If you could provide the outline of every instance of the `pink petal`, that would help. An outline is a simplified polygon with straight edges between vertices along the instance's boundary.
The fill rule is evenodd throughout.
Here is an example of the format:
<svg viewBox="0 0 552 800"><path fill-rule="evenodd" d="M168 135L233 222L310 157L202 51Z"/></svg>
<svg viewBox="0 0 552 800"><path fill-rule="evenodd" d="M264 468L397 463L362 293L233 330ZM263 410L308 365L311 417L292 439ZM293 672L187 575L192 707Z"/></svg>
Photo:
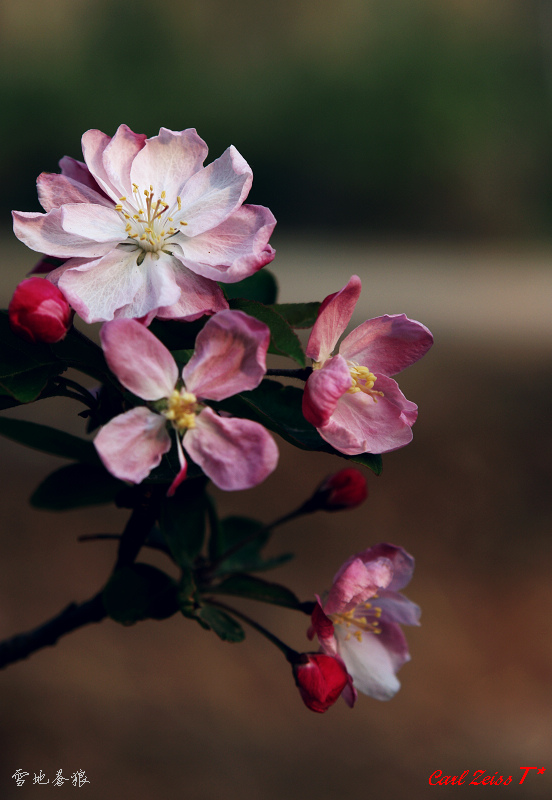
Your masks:
<svg viewBox="0 0 552 800"><path fill-rule="evenodd" d="M94 441L98 453L107 470L117 478L135 483L139 483L147 477L151 471L160 464L163 455L170 450L171 443L164 418L144 407L138 407L116 417L101 429Z"/></svg>
<svg viewBox="0 0 552 800"><path fill-rule="evenodd" d="M167 202L172 206L187 180L200 169L207 155L207 146L194 129L189 129L179 132L161 128L158 136L148 139L140 153L136 157L132 165L131 180L143 190L152 186L157 198L165 191Z"/></svg>
<svg viewBox="0 0 552 800"><path fill-rule="evenodd" d="M42 173L37 180L38 197L43 208L47 211L57 208L66 203L92 203L98 205L103 205L113 208L113 203L102 193L98 191L99 187L92 189L84 184L66 176L52 173Z"/></svg>
<svg viewBox="0 0 552 800"><path fill-rule="evenodd" d="M98 258L110 251L114 245L110 242L96 242L82 236L67 233L61 225L62 209L53 209L45 214L37 212L12 212L15 236L31 249L52 256L62 258L80 257L87 258Z"/></svg>
<svg viewBox="0 0 552 800"><path fill-rule="evenodd" d="M178 369L173 357L167 348L145 327L135 319L117 319L102 326L100 333L101 342L108 365L123 386L144 400L153 401L168 397L173 390L178 378Z"/></svg>
<svg viewBox="0 0 552 800"><path fill-rule="evenodd" d="M253 274L262 267L274 259L275 250L267 243L277 222L269 209L260 206L242 205L223 222L214 228L196 236L190 237L181 232L175 239L181 246L183 255L182 260L193 271L211 279L228 283L239 281Z"/></svg>
<svg viewBox="0 0 552 800"><path fill-rule="evenodd" d="M421 611L420 607L398 592L383 589L378 591L378 598L375 604L382 610L381 619L384 622L390 622L411 625L420 625L419 620L421 615Z"/></svg>
<svg viewBox="0 0 552 800"><path fill-rule="evenodd" d="M324 607L324 613L329 614L348 612L356 606L374 596L379 589L387 587L393 576L392 564L384 557L366 564L358 557L345 563L335 577Z"/></svg>
<svg viewBox="0 0 552 800"><path fill-rule="evenodd" d="M361 692L379 700L387 700L394 696L400 687L400 683L395 674L396 669L394 654L386 646L380 635L363 632L359 641L355 636L349 636L349 631L345 625L335 625L339 654L353 680L355 688Z"/></svg>
<svg viewBox="0 0 552 800"><path fill-rule="evenodd" d="M325 440L339 451L348 455L354 455L362 453L382 453L397 449L409 443L412 439L411 427L416 419L417 407L403 396L394 380L378 374L375 389L384 391L384 397L378 397L377 402L365 393L344 394L337 404L334 412L326 424L318 428L320 434Z"/></svg>
<svg viewBox="0 0 552 800"><path fill-rule="evenodd" d="M132 163L137 155L143 148L147 137L143 134L136 134L127 126L123 124L118 129L103 151L102 161L105 173L113 187L120 191L119 197L123 195L132 197L132 185L130 175Z"/></svg>
<svg viewBox="0 0 552 800"><path fill-rule="evenodd" d="M361 292L361 280L354 274L344 288L338 292L325 298L319 310L317 319L310 334L305 355L317 362L324 362L331 354L338 340L348 325Z"/></svg>
<svg viewBox="0 0 552 800"><path fill-rule="evenodd" d="M118 309L115 313L116 318L120 317L142 319L155 314L159 307L170 307L179 302L181 295L181 291L176 279L174 267L177 263L175 259L165 253L157 254L147 252L144 259L140 266L142 277L142 282L137 292L130 302Z"/></svg>
<svg viewBox="0 0 552 800"><path fill-rule="evenodd" d="M59 162L59 165L62 175L95 191L105 198L107 197L93 177L85 163L72 158L68 156L64 156Z"/></svg>
<svg viewBox="0 0 552 800"><path fill-rule="evenodd" d="M176 253L174 253L173 266L173 277L180 291L180 296L175 303L158 308L157 316L162 319L179 319L187 321L192 321L206 314L210 315L228 308L228 304L221 289L215 282L197 275L182 264Z"/></svg>
<svg viewBox="0 0 552 800"><path fill-rule="evenodd" d="M218 313L209 320L197 336L194 354L183 370L183 377L187 390L202 398L220 401L240 392L256 388L266 374L266 355L270 339L270 331L265 324L238 310L226 310Z"/></svg>
<svg viewBox="0 0 552 800"><path fill-rule="evenodd" d="M345 358L366 366L373 372L391 376L398 373L421 358L433 344L433 337L430 331L420 323L409 319L403 314L390 316L385 315L365 322L350 333L342 342L339 351Z"/></svg>
<svg viewBox="0 0 552 800"><path fill-rule="evenodd" d="M386 543L379 543L357 554L365 563L382 557L388 559L393 564L393 579L387 588L390 590L397 591L401 589L409 583L412 577L415 565L415 560L408 552L401 547Z"/></svg>
<svg viewBox="0 0 552 800"><path fill-rule="evenodd" d="M61 209L61 225L67 233L84 237L95 242L110 242L115 245L126 240L125 224L123 220L113 207L109 208L104 205L97 205L89 203L76 203L74 204L65 204Z"/></svg>
<svg viewBox="0 0 552 800"><path fill-rule="evenodd" d="M242 203L249 191L252 181L251 168L232 145L221 156L206 167L195 173L185 184L181 193L182 211L177 218L187 223L186 236L196 236L216 227L226 220Z"/></svg>
<svg viewBox="0 0 552 800"><path fill-rule="evenodd" d="M303 414L306 420L318 428L328 424L332 415L335 411L340 398L345 394L352 385L352 381L348 366L343 358L339 355L327 360L321 369L314 370L307 380L303 395L302 406Z"/></svg>
<svg viewBox="0 0 552 800"><path fill-rule="evenodd" d="M81 140L84 159L89 171L95 180L111 199L117 202L121 194L120 187L118 188L113 185L105 168L103 161L103 155L112 138L98 130L93 129L84 133Z"/></svg>
<svg viewBox="0 0 552 800"><path fill-rule="evenodd" d="M209 408L205 408L196 419L196 428L187 431L184 438L184 446L191 457L220 489L231 491L251 488L262 482L276 467L278 459L278 450L274 441L270 435L260 424L247 420L219 417Z"/></svg>

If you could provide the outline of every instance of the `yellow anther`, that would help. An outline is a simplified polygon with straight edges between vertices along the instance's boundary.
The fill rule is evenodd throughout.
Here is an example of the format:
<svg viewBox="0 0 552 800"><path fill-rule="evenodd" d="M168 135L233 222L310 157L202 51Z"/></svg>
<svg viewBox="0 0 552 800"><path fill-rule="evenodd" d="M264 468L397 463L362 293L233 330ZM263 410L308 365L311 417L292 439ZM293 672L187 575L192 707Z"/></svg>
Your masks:
<svg viewBox="0 0 552 800"><path fill-rule="evenodd" d="M358 630L354 632L354 636L360 643L362 639L362 634L360 630Z"/></svg>
<svg viewBox="0 0 552 800"><path fill-rule="evenodd" d="M181 222L179 224L183 226L187 226L188 223L183 221L179 221Z"/></svg>
<svg viewBox="0 0 552 800"><path fill-rule="evenodd" d="M139 191L139 187L134 183L131 185L133 186L133 190L134 192L138 192Z"/></svg>
<svg viewBox="0 0 552 800"><path fill-rule="evenodd" d="M181 198L179 195L177 198L178 209L180 212L181 208Z"/></svg>
<svg viewBox="0 0 552 800"><path fill-rule="evenodd" d="M128 220L130 219L130 215L129 215L126 213L124 213L124 218Z"/></svg>
<svg viewBox="0 0 552 800"><path fill-rule="evenodd" d="M125 228L125 230L127 233L131 231L132 230L132 226L129 224L127 224Z"/></svg>
<svg viewBox="0 0 552 800"><path fill-rule="evenodd" d="M168 399L168 408L163 412L166 418L171 421L178 430L190 429L195 427L195 423L197 403L197 397L192 393L184 390L178 391L175 388Z"/></svg>
<svg viewBox="0 0 552 800"><path fill-rule="evenodd" d="M129 234L130 238L136 238L138 237L138 233L133 233L135 234Z"/></svg>
<svg viewBox="0 0 552 800"><path fill-rule="evenodd" d="M165 200L166 194L167 193L163 190L161 193L161 199L164 200Z"/></svg>
<svg viewBox="0 0 552 800"><path fill-rule="evenodd" d="M122 212L122 205L118 204L115 206L115 210L120 212L121 210Z"/></svg>
<svg viewBox="0 0 552 800"><path fill-rule="evenodd" d="M123 202L127 200L127 197L125 196L123 196L118 199L120 200L118 201Z"/></svg>

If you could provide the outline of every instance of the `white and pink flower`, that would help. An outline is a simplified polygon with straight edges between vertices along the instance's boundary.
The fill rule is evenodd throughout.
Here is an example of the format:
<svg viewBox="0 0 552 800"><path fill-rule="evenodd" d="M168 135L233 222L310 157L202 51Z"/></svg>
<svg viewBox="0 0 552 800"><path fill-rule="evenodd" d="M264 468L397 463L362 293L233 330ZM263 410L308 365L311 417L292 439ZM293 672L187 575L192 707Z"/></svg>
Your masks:
<svg viewBox="0 0 552 800"><path fill-rule="evenodd" d="M318 636L322 653L341 659L351 679L342 692L347 704L353 707L358 691L380 700L389 700L401 687L396 675L399 668L410 659L408 645L399 624L419 625L420 609L398 591L410 581L414 567L414 559L402 547L381 543L351 557L341 566L324 603L318 598L313 614L309 637Z"/></svg>
<svg viewBox="0 0 552 800"><path fill-rule="evenodd" d="M183 370L180 381L178 367L171 353L151 332L136 320L120 319L106 323L101 330L101 341L108 365L123 386L149 404L134 408L114 418L101 429L94 442L105 467L116 477L136 483L143 481L171 448L170 427L175 431L181 469L169 489L169 496L186 477L187 465L182 448L217 486L225 490L238 490L250 488L260 483L275 469L278 459L277 445L264 427L253 421L220 415L204 404L204 400L221 401L235 394L258 387L266 371L266 356L270 335L267 326L240 311L225 310L211 317L197 336L194 354Z"/></svg>
<svg viewBox="0 0 552 800"><path fill-rule="evenodd" d="M323 301L307 344L306 353L313 361L313 372L307 380L303 397L303 414L318 430L323 439L339 451L348 455L357 455L363 453L383 453L406 445L412 438L412 428L417 416L417 406L405 398L395 381L390 377L414 363L428 351L433 342L432 334L423 324L407 318L404 314L378 317L364 322L344 338L336 355L331 354L349 322L361 290L361 280L353 275L346 286Z"/></svg>
<svg viewBox="0 0 552 800"><path fill-rule="evenodd" d="M233 283L249 276L273 259L274 251L268 242L276 221L267 207L243 204L252 184L252 171L233 145L207 167L202 167L208 148L193 128L178 133L161 127L159 135L148 139L122 124L112 138L97 130L89 130L81 137L85 164L65 156L60 162L61 174L42 173L38 179L38 197L46 213L13 211L15 234L31 249L68 261L48 274L48 279L57 284L71 305L86 322L108 321L117 318L176 318L190 320L228 308L217 281Z"/></svg>

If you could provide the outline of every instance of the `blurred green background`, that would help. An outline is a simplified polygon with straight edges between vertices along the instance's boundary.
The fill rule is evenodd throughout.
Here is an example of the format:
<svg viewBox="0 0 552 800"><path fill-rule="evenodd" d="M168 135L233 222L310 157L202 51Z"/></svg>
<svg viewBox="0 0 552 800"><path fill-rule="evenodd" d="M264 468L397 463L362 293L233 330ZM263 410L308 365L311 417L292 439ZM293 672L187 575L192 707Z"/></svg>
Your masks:
<svg viewBox="0 0 552 800"><path fill-rule="evenodd" d="M109 621L78 632L0 674L0 798L33 800L43 789L11 780L16 769L66 775L83 768L92 783L83 788L93 800L235 800L382 798L489 797L493 790L474 786L429 788L429 774L480 770L515 776L505 793L511 800L552 797L552 594L550 590L552 502L552 313L552 0L211 0L149 3L112 0L0 0L0 124L2 183L0 298L2 306L37 259L10 232L9 209L39 210L34 180L66 154L80 159L80 135L91 127L112 134L122 121L151 137L160 128L196 127L215 158L232 142L255 172L250 201L270 206L279 221L273 240L282 301L322 299L357 272L364 286L354 323L384 313L405 313L429 325L436 338L432 352L399 379L403 393L421 407L412 445L385 457L382 479L369 478L369 503L353 512L294 521L279 533L269 552L295 551L299 558L271 574L306 600L326 588L343 559L382 539L403 545L417 557L416 574L406 594L423 607L422 628L407 631L413 659L401 672L402 689L388 705L362 697L353 712L340 703L321 718L303 707L281 654L252 631L243 645L228 645L182 618L125 629ZM105 507L54 515L30 509L26 499L45 476L66 462L1 441L0 639L32 628L73 601L84 602L107 579L115 557L112 543L78 543L78 534L120 531L128 514ZM248 512L268 522L299 504L322 478L346 463L330 456L298 452L280 442L281 464L264 485L243 494L216 493L223 514ZM295 648L308 648L304 618L291 612L248 606L247 610ZM74 404L45 401L10 413L83 434ZM547 773L516 784L523 766L547 767Z"/></svg>

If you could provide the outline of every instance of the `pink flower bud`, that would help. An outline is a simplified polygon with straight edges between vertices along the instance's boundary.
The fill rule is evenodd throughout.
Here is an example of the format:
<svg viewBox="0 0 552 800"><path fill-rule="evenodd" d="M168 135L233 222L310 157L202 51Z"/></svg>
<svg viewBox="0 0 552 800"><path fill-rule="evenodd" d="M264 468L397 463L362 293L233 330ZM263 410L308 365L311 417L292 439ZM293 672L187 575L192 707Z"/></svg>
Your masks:
<svg viewBox="0 0 552 800"><path fill-rule="evenodd" d="M48 280L36 277L32 277L23 281L17 286L8 308L10 326L14 333L33 343L56 343L64 338L71 324L72 312L67 300L58 288Z"/></svg>
<svg viewBox="0 0 552 800"><path fill-rule="evenodd" d="M314 712L323 713L336 702L349 680L349 676L342 662L332 656L321 653L306 653L301 655L299 662L292 665L294 677L303 701L308 708Z"/></svg>
<svg viewBox="0 0 552 800"><path fill-rule="evenodd" d="M331 511L337 511L358 506L368 498L368 488L365 478L360 471L354 468L346 468L329 476L318 488L313 497L313 501L317 502L317 507L322 510Z"/></svg>

